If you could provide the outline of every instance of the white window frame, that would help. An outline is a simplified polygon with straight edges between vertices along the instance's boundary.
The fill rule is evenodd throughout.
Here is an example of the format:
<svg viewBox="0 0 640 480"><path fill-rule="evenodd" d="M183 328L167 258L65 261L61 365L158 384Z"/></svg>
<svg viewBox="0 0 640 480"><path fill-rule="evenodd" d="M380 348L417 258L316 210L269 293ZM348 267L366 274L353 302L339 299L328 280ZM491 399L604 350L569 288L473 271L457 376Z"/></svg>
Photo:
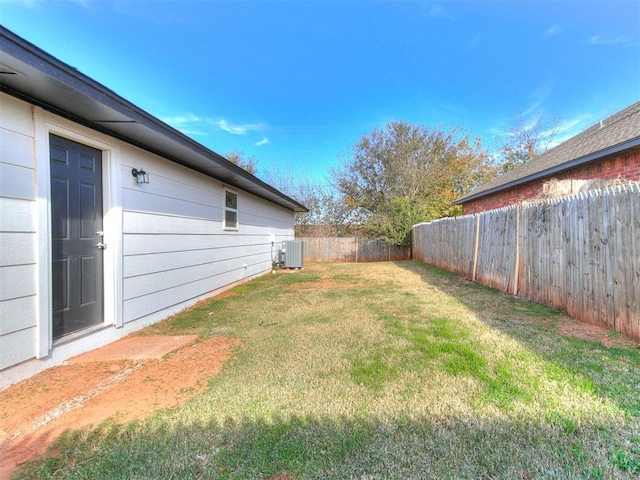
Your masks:
<svg viewBox="0 0 640 480"><path fill-rule="evenodd" d="M239 220L238 203L239 197L237 192L224 188L223 207L223 226L224 230L228 230L235 231L239 230ZM227 213L235 213L235 225L231 226L227 224ZM235 195L235 208L227 205L227 195Z"/></svg>

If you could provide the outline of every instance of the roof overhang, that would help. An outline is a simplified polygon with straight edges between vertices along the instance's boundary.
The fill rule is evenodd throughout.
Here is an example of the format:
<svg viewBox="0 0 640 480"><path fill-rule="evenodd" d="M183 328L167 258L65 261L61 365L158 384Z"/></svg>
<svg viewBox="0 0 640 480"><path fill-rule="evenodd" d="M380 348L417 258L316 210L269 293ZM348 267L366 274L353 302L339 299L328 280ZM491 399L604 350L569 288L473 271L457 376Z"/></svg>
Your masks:
<svg viewBox="0 0 640 480"><path fill-rule="evenodd" d="M616 156L623 152L634 150L640 147L640 137L637 137L610 147L578 158L562 164L497 186L483 191L476 194L472 193L453 202L454 205L459 205L496 193L538 180L546 178L584 165L596 161Z"/></svg>
<svg viewBox="0 0 640 480"><path fill-rule="evenodd" d="M307 208L298 202L170 126L126 100L107 88L6 29L0 26L0 91L4 92L95 130L119 139L214 178L230 186L250 193L295 212L308 212Z"/></svg>

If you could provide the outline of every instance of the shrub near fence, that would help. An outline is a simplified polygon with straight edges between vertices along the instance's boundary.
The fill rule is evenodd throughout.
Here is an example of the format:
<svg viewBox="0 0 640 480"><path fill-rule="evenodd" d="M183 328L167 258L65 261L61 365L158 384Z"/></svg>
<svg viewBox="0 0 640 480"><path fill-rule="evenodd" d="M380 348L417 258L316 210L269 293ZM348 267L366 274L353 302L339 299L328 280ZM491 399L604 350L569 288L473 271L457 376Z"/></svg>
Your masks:
<svg viewBox="0 0 640 480"><path fill-rule="evenodd" d="M637 183L629 186L596 190L567 197L553 199L416 225L413 229L413 257L463 275L469 279L533 301L564 310L571 316L589 323L608 327L640 341L640 189Z"/></svg>
<svg viewBox="0 0 640 480"><path fill-rule="evenodd" d="M304 262L371 262L405 260L410 258L409 250L387 245L383 240L373 240L356 237L304 237L295 239L304 241Z"/></svg>

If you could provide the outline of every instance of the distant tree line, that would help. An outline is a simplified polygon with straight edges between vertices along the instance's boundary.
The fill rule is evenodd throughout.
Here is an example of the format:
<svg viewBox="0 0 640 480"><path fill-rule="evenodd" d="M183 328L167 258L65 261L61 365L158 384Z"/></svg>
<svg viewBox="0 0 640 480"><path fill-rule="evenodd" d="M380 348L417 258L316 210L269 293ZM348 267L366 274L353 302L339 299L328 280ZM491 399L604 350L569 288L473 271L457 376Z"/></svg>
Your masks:
<svg viewBox="0 0 640 480"><path fill-rule="evenodd" d="M557 128L544 128L541 118L526 126L520 118L501 140L501 144L491 155L483 146L480 138L473 138L461 129L437 129L400 121L393 121L362 136L343 157L339 166L330 170L326 184L319 185L297 172L279 170L268 172L263 176L266 181L306 206L310 212L296 215L296 236L364 236L383 240L389 244L405 248L409 245L411 228L414 224L460 214L461 208L452 202L493 178L538 155L549 147ZM226 155L228 159L253 174L257 173L257 160L241 152L233 151Z"/></svg>

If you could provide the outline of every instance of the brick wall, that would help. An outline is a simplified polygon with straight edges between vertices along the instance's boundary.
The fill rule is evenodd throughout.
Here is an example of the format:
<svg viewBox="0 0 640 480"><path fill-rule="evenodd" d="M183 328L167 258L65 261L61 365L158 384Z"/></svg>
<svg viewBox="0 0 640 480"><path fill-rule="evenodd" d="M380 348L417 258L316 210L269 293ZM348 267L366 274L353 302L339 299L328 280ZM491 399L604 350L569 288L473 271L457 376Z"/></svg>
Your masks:
<svg viewBox="0 0 640 480"><path fill-rule="evenodd" d="M622 179L627 180L640 181L640 149L626 154L612 158L599 161L595 161L580 167L542 179L489 195L463 204L463 214L470 214L506 206L537 198L541 195L544 183L552 179L563 180L593 180L598 179L607 180Z"/></svg>

